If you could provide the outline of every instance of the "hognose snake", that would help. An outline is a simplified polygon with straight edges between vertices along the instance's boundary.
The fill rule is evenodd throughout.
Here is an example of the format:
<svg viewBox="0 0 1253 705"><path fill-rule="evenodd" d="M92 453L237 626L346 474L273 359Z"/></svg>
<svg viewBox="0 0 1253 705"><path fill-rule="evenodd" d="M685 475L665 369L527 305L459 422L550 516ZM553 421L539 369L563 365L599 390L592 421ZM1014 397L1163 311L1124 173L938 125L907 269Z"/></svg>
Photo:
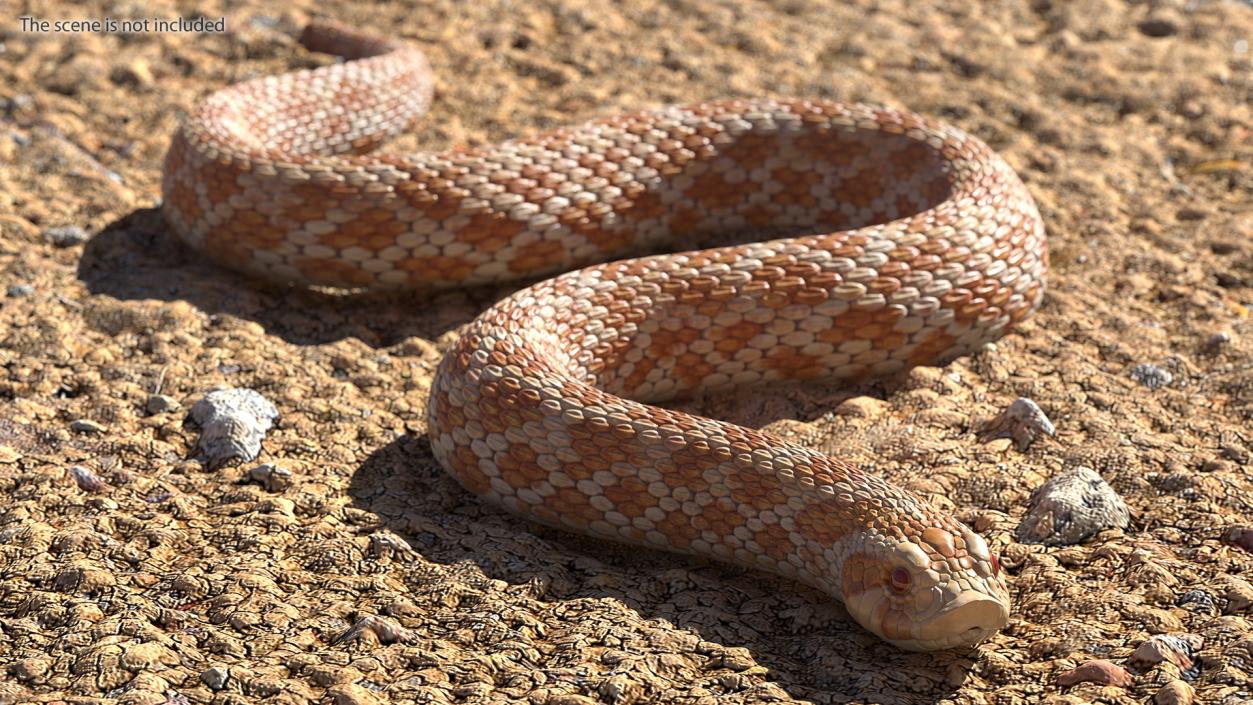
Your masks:
<svg viewBox="0 0 1253 705"><path fill-rule="evenodd" d="M307 48L342 55L347 63L245 82L211 94L184 121L166 155L163 213L181 239L220 263L274 280L354 288L462 286L567 271L502 299L469 325L438 367L429 401L428 430L435 457L467 489L526 518L592 535L716 558L782 574L830 593L868 630L906 649L936 649L982 641L1007 623L1010 603L998 562L981 537L923 500L847 463L751 429L644 404L708 390L784 380L878 376L970 352L1022 322L1042 298L1046 256L1043 226L1031 197L1012 170L982 142L953 127L902 111L818 100L746 99L668 107L625 115L496 145L405 155L366 154L426 111L433 86L429 66L417 49L336 25L314 24L301 37ZM654 249L673 238L714 232L745 233L758 242L577 267Z"/></svg>

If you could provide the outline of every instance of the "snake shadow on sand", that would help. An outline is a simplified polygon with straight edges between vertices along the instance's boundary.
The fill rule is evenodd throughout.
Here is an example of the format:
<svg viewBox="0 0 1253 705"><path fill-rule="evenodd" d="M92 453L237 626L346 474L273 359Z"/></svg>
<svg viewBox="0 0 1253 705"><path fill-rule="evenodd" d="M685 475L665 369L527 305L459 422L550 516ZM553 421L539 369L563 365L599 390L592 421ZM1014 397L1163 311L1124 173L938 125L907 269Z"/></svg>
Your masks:
<svg viewBox="0 0 1253 705"><path fill-rule="evenodd" d="M896 649L857 626L839 603L823 593L774 576L704 559L602 541L546 527L503 512L475 498L440 469L425 437L404 435L372 453L352 476L350 492L354 506L379 518L367 531L399 537L415 552L406 558L383 550L381 561L408 561L400 570L415 602L435 606L428 617L450 632L482 618L506 624L547 624L546 642L580 641L587 649L618 643L617 649L641 655L686 653L705 662L710 680L722 677L729 686L726 694L752 687L756 679L772 683L794 698L822 702L928 703L952 697L957 689L948 679L969 669L978 656L969 649L914 654ZM455 607L440 607L449 593L459 594ZM505 630L494 637L501 645L517 636ZM492 652L492 642L475 645Z"/></svg>

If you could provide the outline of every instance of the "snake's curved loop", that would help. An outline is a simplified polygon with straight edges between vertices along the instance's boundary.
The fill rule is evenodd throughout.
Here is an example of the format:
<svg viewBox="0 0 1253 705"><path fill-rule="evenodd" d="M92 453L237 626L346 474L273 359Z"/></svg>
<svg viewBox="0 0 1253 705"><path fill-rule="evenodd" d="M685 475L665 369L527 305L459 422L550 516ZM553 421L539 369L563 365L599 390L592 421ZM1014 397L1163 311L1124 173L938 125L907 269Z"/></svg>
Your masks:
<svg viewBox="0 0 1253 705"><path fill-rule="evenodd" d="M978 535L929 503L849 464L746 428L646 404L685 393L792 379L845 378L882 374L967 353L1007 332L1030 314L1042 297L1046 258L1043 226L1031 197L1010 168L982 142L958 129L908 112L820 100L749 99L660 108L481 148L405 155L362 154L424 112L432 83L425 59L410 47L331 25L314 25L303 38L309 47L344 54L356 61L231 86L210 96L182 125L166 158L165 215L182 239L225 264L278 280L352 287L430 287L531 277L655 248L674 236L731 231L766 238L750 244L616 261L571 271L514 293L474 320L440 365L431 392L427 423L435 456L466 488L522 516L583 533L746 564L814 585L843 601L856 621L887 640L911 650L944 648L983 640L1007 623L1010 602L996 558Z"/></svg>

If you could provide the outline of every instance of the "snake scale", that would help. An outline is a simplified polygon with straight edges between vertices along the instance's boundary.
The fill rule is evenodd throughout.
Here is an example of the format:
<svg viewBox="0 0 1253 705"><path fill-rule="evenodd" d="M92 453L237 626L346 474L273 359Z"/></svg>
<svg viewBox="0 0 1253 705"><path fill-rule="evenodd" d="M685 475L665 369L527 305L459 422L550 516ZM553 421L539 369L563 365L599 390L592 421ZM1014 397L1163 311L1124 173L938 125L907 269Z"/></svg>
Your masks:
<svg viewBox="0 0 1253 705"><path fill-rule="evenodd" d="M433 90L424 55L403 43L320 22L304 30L303 45L348 59L335 65L244 82L210 94L180 125L164 162L163 211L174 231L192 247L224 265L282 282L361 289L450 287L558 274L500 300L469 325L438 366L428 405L428 433L436 459L469 491L529 519L594 536L719 559L787 576L833 595L863 627L903 649L928 650L978 643L1007 624L1011 604L998 560L980 536L928 502L846 462L755 430L647 404L711 390L784 381L882 375L967 354L1015 327L1041 302L1047 259L1043 225L1032 198L1010 167L981 141L951 126L904 111L815 99L745 98L640 111L494 145L406 155L369 153L425 113ZM646 256L678 240L718 233L739 234L748 244Z"/></svg>

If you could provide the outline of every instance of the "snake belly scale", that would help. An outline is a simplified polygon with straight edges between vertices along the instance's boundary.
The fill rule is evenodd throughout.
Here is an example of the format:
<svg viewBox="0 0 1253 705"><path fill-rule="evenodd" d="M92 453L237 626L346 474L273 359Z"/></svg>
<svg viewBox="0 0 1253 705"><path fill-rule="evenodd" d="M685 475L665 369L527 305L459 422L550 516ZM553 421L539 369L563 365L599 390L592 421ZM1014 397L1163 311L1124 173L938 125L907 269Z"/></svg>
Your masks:
<svg viewBox="0 0 1253 705"><path fill-rule="evenodd" d="M431 288L503 281L565 271L504 298L468 325L436 370L427 415L432 450L442 465L469 491L527 518L589 535L711 557L787 576L831 594L864 628L905 649L928 650L977 643L1006 625L1011 604L997 558L979 535L922 499L850 464L750 429L648 404L692 393L785 380L866 377L953 358L997 338L1026 318L1041 300L1047 259L1043 225L1030 195L1009 166L982 142L954 127L904 111L821 100L757 98L662 107L484 147L418 154L369 154L427 110L433 81L422 53L404 44L331 24L313 24L301 39L308 48L342 55L348 62L234 85L207 96L181 124L165 160L163 213L181 239L220 263L276 281L356 288ZM763 241L689 252L633 257L680 237L731 232Z"/></svg>

